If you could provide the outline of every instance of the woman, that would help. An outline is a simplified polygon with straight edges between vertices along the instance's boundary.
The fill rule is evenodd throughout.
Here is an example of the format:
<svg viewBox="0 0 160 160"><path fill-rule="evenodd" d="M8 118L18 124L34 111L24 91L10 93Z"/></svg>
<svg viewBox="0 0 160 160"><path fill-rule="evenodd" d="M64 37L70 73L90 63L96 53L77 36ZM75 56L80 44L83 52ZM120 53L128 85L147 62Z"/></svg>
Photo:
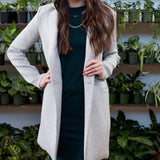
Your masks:
<svg viewBox="0 0 160 160"><path fill-rule="evenodd" d="M110 7L105 5L99 0L55 0L54 3L49 4L39 7L37 13L30 22L16 38L12 43L7 51L8 58L25 79L30 83L39 88L44 88L40 126L37 140L42 149L46 150L52 160L100 160L108 157L109 153L110 114L109 109L108 87L105 79L111 75L113 70L119 62L120 57L118 56L117 49L116 36L117 32L116 27L116 12ZM41 39L44 53L49 70L47 73L40 74L34 65L30 65L24 53L40 38Z"/></svg>

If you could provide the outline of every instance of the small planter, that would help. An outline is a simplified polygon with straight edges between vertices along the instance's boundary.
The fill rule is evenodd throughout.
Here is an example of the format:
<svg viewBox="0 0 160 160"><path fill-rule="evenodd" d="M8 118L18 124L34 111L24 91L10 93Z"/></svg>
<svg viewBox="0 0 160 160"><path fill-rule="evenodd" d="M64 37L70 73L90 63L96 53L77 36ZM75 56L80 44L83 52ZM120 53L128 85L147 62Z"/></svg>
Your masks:
<svg viewBox="0 0 160 160"><path fill-rule="evenodd" d="M34 95L30 95L29 98L29 102L32 104L38 104L39 101L38 94L32 94Z"/></svg>
<svg viewBox="0 0 160 160"><path fill-rule="evenodd" d="M43 52L38 53L40 54L40 57L41 65L47 65L45 57Z"/></svg>
<svg viewBox="0 0 160 160"><path fill-rule="evenodd" d="M154 93L149 93L146 100L146 104L155 104L155 97Z"/></svg>
<svg viewBox="0 0 160 160"><path fill-rule="evenodd" d="M116 93L109 93L109 100L110 104L115 104L116 102L116 95L117 97Z"/></svg>
<svg viewBox="0 0 160 160"><path fill-rule="evenodd" d="M10 104L11 100L11 98L9 94L7 93L1 93L0 97L0 101L2 105L6 105Z"/></svg>
<svg viewBox="0 0 160 160"><path fill-rule="evenodd" d="M37 52L32 52L34 53L28 53L26 54L29 61L32 65L36 65L37 64L38 54Z"/></svg>
<svg viewBox="0 0 160 160"><path fill-rule="evenodd" d="M30 20L34 17L37 12L38 11L31 11L29 12Z"/></svg>
<svg viewBox="0 0 160 160"><path fill-rule="evenodd" d="M133 95L133 103L136 104L141 104L142 100L142 95L138 93L137 93Z"/></svg>
<svg viewBox="0 0 160 160"><path fill-rule="evenodd" d="M20 23L27 23L28 12L26 11L17 11L17 22Z"/></svg>
<svg viewBox="0 0 160 160"><path fill-rule="evenodd" d="M13 23L13 22L17 23L17 15L16 11L13 11L9 12L9 23Z"/></svg>
<svg viewBox="0 0 160 160"><path fill-rule="evenodd" d="M18 94L14 95L13 96L13 104L17 106L19 105L23 105L24 103L24 97L22 95Z"/></svg>
<svg viewBox="0 0 160 160"><path fill-rule="evenodd" d="M138 53L136 52L128 52L127 55L128 63L131 64L137 64L138 62Z"/></svg>
<svg viewBox="0 0 160 160"><path fill-rule="evenodd" d="M151 54L153 55L149 57L149 56L145 58L144 59L144 63L147 64L153 64L155 61L155 54Z"/></svg>
<svg viewBox="0 0 160 160"><path fill-rule="evenodd" d="M0 12L0 23L2 24L10 22L9 21L9 12Z"/></svg>
<svg viewBox="0 0 160 160"><path fill-rule="evenodd" d="M129 102L129 94L123 93L121 93L120 96L120 104L128 104Z"/></svg>
<svg viewBox="0 0 160 160"><path fill-rule="evenodd" d="M4 59L5 54L0 54L0 65L4 65L5 60Z"/></svg>
<svg viewBox="0 0 160 160"><path fill-rule="evenodd" d="M155 22L160 22L160 10L156 10L155 13Z"/></svg>
<svg viewBox="0 0 160 160"><path fill-rule="evenodd" d="M129 22L132 23L139 22L139 15L138 10L130 10L129 13Z"/></svg>
<svg viewBox="0 0 160 160"><path fill-rule="evenodd" d="M125 60L125 53L119 52L120 60L120 64L123 64Z"/></svg>
<svg viewBox="0 0 160 160"><path fill-rule="evenodd" d="M122 10L117 10L118 20L119 23L124 23L124 11Z"/></svg>
<svg viewBox="0 0 160 160"><path fill-rule="evenodd" d="M153 15L152 11L144 10L143 9L142 16L142 21L146 23L148 22L152 22L152 15Z"/></svg>

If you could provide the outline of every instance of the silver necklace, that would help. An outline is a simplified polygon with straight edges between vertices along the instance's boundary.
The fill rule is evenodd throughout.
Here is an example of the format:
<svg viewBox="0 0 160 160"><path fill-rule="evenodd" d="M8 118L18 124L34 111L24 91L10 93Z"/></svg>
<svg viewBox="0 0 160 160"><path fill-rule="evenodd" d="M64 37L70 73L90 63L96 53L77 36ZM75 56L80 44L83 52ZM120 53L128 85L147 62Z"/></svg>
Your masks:
<svg viewBox="0 0 160 160"><path fill-rule="evenodd" d="M83 23L79 24L81 25L75 26L74 26L69 23L70 27L76 29L74 28L78 28L81 27L84 22L83 20Z"/></svg>
<svg viewBox="0 0 160 160"><path fill-rule="evenodd" d="M85 20L82 21L84 22L78 25L79 26L74 26L69 23L70 27L76 29L76 28L80 28L85 21ZM70 15L74 17L78 17L78 16L83 14L85 11L82 11L84 12L80 12L82 13L78 15Z"/></svg>

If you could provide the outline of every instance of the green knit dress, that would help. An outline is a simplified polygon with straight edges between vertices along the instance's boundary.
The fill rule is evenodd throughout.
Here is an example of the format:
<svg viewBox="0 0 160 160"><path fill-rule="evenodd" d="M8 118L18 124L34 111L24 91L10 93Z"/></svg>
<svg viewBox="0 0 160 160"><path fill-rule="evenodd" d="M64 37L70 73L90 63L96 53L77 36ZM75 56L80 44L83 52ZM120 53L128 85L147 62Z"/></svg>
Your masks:
<svg viewBox="0 0 160 160"><path fill-rule="evenodd" d="M86 39L86 34L85 30L82 26L78 28L73 28L72 26L77 26L80 24L81 16L85 8L85 6L80 6L82 7L78 7L70 8L70 14L71 12L70 21L71 27L70 25L69 43L73 50L68 52L67 55L61 54L60 57L62 72L62 82L63 86L62 93L62 105L61 120L61 124L59 142L57 156L57 160L83 160L84 150L83 152L84 144L84 91L83 74L82 76L83 70L85 57Z"/></svg>

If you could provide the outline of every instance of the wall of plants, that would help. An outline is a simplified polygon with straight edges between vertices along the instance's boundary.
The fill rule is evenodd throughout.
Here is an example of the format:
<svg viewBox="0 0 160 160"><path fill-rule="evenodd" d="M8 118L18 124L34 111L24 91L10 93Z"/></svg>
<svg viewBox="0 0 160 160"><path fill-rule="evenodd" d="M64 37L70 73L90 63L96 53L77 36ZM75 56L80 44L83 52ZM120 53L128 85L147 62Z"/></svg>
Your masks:
<svg viewBox="0 0 160 160"><path fill-rule="evenodd" d="M119 111L116 118L111 118L111 123L110 146L110 155L109 160L160 160L160 123L157 122L157 118L152 110L149 110L149 114L151 122L151 124L148 128L141 125L137 121L130 119L126 119L125 114L121 111ZM37 143L37 139L39 124L31 126L24 126L22 130L11 126L10 124L4 123L0 123L0 160L20 160L24 159L31 160L48 160L48 153L40 148L40 147Z"/></svg>

